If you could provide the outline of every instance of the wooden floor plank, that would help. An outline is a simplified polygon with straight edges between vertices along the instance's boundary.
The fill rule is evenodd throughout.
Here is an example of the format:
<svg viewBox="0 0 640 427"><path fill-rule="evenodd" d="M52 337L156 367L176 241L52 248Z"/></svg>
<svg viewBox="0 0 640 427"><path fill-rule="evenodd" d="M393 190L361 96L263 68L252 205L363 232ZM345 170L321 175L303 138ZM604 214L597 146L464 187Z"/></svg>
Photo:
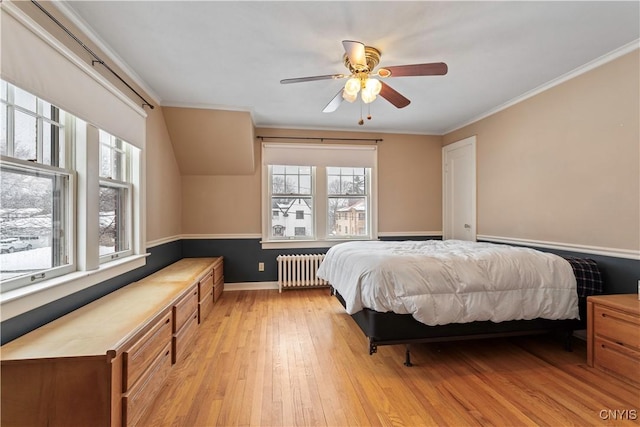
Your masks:
<svg viewBox="0 0 640 427"><path fill-rule="evenodd" d="M440 426L501 425L637 425L640 414L640 389L586 365L586 344L576 339L574 352L564 352L560 341L548 336L412 345L413 368L404 367L404 346L381 346L373 356L368 355L368 342L356 324L325 288L279 292L270 290L226 292L202 324L190 355L174 367L158 398L140 422L141 426L227 426L242 425L265 426L365 426L434 425ZM602 410L636 411L636 419L604 420Z"/></svg>

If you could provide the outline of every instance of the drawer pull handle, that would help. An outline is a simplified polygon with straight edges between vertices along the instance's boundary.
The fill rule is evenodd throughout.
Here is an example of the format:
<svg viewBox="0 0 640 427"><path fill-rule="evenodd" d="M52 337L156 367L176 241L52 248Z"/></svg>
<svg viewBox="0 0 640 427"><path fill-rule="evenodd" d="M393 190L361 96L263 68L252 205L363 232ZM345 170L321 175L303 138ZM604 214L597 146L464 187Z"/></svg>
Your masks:
<svg viewBox="0 0 640 427"><path fill-rule="evenodd" d="M167 324L170 322L170 318L167 318L164 323Z"/></svg>

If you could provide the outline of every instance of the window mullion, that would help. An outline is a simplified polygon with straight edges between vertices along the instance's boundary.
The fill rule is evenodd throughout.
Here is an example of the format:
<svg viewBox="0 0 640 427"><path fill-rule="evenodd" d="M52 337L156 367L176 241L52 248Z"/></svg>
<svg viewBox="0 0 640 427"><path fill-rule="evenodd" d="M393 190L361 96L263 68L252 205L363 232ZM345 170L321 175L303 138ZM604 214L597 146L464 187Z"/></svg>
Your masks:
<svg viewBox="0 0 640 427"><path fill-rule="evenodd" d="M7 109L7 155L11 157L15 157L15 107L10 102ZM10 98L13 92L11 89L9 92L9 96Z"/></svg>

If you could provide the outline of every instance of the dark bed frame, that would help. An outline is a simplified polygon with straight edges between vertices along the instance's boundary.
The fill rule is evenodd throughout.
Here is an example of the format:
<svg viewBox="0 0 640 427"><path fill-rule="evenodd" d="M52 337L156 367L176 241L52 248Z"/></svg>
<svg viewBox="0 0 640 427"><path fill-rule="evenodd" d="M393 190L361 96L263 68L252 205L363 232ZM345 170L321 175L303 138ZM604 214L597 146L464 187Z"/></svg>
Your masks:
<svg viewBox="0 0 640 427"><path fill-rule="evenodd" d="M351 316L369 339L369 354L372 355L377 352L377 347L381 345L406 344L405 361L405 366L412 366L410 354L410 345L416 343L422 343L502 337L527 335L554 332L563 334L565 350L571 351L571 340L574 330L586 329L586 298L579 298L580 319L562 320L535 319L531 320L519 320L500 322L483 321L433 326L429 326L416 320L409 314L398 314L391 312L379 312L366 308L356 313ZM331 293L346 307L345 301L335 289L331 287Z"/></svg>

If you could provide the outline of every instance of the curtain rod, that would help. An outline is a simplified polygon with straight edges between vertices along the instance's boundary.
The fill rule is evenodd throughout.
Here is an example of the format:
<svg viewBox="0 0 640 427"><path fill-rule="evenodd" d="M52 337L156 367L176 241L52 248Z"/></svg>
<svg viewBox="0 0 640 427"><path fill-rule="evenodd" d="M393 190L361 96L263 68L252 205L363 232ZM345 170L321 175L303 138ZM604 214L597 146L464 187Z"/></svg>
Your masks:
<svg viewBox="0 0 640 427"><path fill-rule="evenodd" d="M94 58L91 62L93 67L97 63L102 65L116 77L143 101L142 107L147 106L154 110L154 106L152 105L119 75L100 58L87 46L66 27L45 9L35 0L30 1L36 6L72 38Z"/></svg>
<svg viewBox="0 0 640 427"><path fill-rule="evenodd" d="M342 138L320 137L290 137L284 136L280 137L272 136L255 136L263 141L266 139L278 139L282 140L283 139L288 140L286 139L293 140L314 140L322 142L327 141L371 141L376 143L384 141L383 139L369 138Z"/></svg>

